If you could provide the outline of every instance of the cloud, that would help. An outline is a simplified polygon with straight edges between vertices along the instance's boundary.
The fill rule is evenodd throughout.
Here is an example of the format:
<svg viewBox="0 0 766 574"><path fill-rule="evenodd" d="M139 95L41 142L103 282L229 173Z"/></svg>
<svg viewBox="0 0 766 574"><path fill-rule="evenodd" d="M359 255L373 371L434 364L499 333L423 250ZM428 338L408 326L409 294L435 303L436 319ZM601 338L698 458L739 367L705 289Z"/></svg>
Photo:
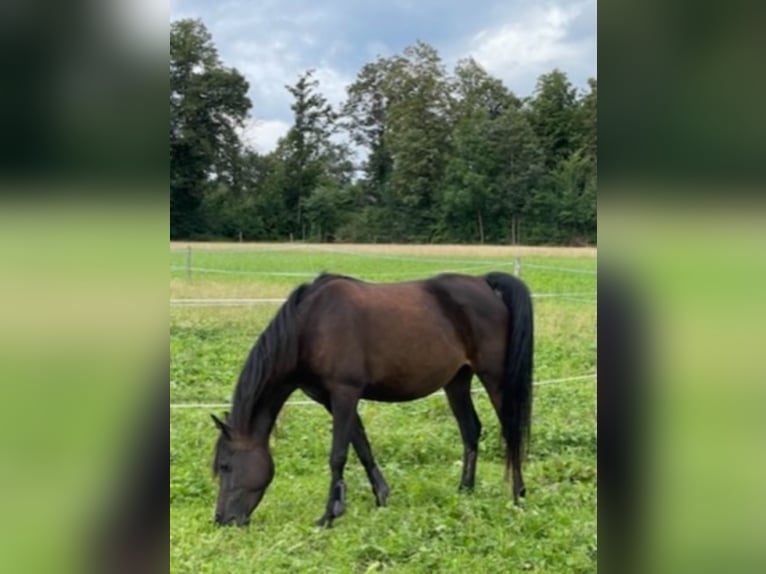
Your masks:
<svg viewBox="0 0 766 574"><path fill-rule="evenodd" d="M580 19L586 17L595 23L595 3L591 0L574 4L562 5L554 4L529 6L528 11L518 13L516 18L480 31L469 40L466 52L472 56L489 72L503 80L510 88L523 94L530 93L538 76L556 67L568 73L576 83L582 85L588 75L595 75L595 25L592 33L575 37L570 33Z"/></svg>
<svg viewBox="0 0 766 574"><path fill-rule="evenodd" d="M458 60L470 55L521 97L531 94L538 76L557 67L565 71L576 86L584 87L588 77L596 74L595 34L596 0L494 0L489 0L480 8L455 0L394 0L388 3L360 3L349 0L328 0L319 4L306 0L259 0L256 7L250 0L170 0L171 18L200 17L208 28L224 64L237 68L249 82L253 118L245 130L246 140L261 152L271 151L292 121L291 96L284 86L293 84L309 68L315 69L321 92L335 107L346 98L346 89L363 65L380 55L390 56L421 39L436 47L450 70Z"/></svg>
<svg viewBox="0 0 766 574"><path fill-rule="evenodd" d="M345 99L345 87L352 79L342 72L339 65L352 50L351 44L340 34L334 34L337 24L332 10L325 10L309 3L288 13L274 2L273 10L265 9L253 10L235 0L223 4L219 7L198 5L201 17L212 34L214 42L224 63L239 70L250 84L249 94L253 104L254 116L285 121L291 117L290 105L293 98L284 86L294 84L307 69L316 69L315 78L319 80L321 93L334 105Z"/></svg>
<svg viewBox="0 0 766 574"><path fill-rule="evenodd" d="M290 128L290 124L284 121L277 119L254 119L250 118L245 124L244 128L241 132L241 137L245 143L257 152L262 154L271 152L275 149L279 139L285 135Z"/></svg>
<svg viewBox="0 0 766 574"><path fill-rule="evenodd" d="M330 104L337 108L338 105L346 99L346 87L353 82L353 78L347 76L327 65L316 69L314 76L319 82L319 90L324 96Z"/></svg>

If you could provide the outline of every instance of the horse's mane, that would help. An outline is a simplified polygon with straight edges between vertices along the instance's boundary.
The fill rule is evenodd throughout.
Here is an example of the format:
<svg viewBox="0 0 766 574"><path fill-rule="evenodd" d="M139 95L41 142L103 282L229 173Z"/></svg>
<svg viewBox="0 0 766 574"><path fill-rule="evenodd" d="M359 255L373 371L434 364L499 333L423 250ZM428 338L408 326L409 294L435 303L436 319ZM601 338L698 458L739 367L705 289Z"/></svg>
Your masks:
<svg viewBox="0 0 766 574"><path fill-rule="evenodd" d="M275 316L257 339L246 360L237 382L234 393L230 423L233 428L249 431L252 417L256 403L267 383L275 378L286 374L295 367L298 359L298 326L296 320L296 313L300 303L308 293L335 279L353 279L340 275L322 273L310 284L303 284L292 291Z"/></svg>

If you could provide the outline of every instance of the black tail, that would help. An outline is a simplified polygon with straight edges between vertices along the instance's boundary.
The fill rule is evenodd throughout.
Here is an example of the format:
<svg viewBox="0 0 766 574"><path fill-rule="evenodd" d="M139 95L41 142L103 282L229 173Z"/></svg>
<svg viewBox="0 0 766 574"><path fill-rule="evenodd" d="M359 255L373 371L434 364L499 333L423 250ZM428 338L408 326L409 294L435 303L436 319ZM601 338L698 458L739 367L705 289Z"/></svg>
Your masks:
<svg viewBox="0 0 766 574"><path fill-rule="evenodd" d="M533 313L531 295L526 285L518 278L504 273L494 272L486 275L485 279L490 286L501 295L509 313L508 334L505 371L506 375L503 388L501 411L503 432L507 445L508 464L520 465L529 441L531 420L533 355L534 344L533 337Z"/></svg>

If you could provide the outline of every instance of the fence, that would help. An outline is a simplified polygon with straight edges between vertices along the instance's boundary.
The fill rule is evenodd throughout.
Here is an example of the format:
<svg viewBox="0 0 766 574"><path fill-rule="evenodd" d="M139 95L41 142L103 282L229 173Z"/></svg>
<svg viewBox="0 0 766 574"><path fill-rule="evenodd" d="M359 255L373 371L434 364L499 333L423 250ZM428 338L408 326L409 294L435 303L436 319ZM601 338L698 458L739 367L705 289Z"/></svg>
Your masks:
<svg viewBox="0 0 766 574"><path fill-rule="evenodd" d="M597 270L591 269L545 265L529 262L522 263L521 257L515 257L509 261L488 260L482 261L448 258L414 257L364 252L320 245L300 244L290 246L290 250L284 247L258 250L258 253L270 253L287 250L294 251L300 250L379 259L425 263L464 264L469 266L460 268L442 269L441 272L466 272L475 271L483 267L497 268L512 265L515 276L521 276L523 267L544 272L586 275L596 276ZM299 271L226 269L192 266L192 246L186 246L185 266L171 265L171 271L185 271L186 280L191 281L194 273L250 276L315 278L319 273L312 271ZM284 298L187 298L187 299L170 299L171 306L195 307L200 306L241 306L265 304L279 304L284 302ZM557 298L562 300L580 303L597 303L593 292L553 292L551 293L533 293L532 298ZM412 275L417 272L410 270L396 272L366 273L362 276L366 279L386 279ZM216 253L249 253L242 250L228 251L223 250Z"/></svg>
<svg viewBox="0 0 766 574"><path fill-rule="evenodd" d="M356 252L339 248L329 248L325 246L311 246L301 245L309 251L333 253L390 260L467 265L466 267L446 269L441 272L454 272L469 271L488 266L497 267L512 266L514 275L521 276L524 269L531 269L549 273L575 274L596 276L597 270L591 269L545 265L529 262L523 262L521 257L515 257L509 261L487 260L479 263L475 260L455 259L440 259L424 257L414 257ZM187 246L184 266L171 266L171 270L184 271L187 280L192 281L193 273L275 277L316 277L319 273L306 271L294 271L231 269L210 268L193 266L192 247ZM284 303L285 298L170 298L170 305L178 307L273 305ZM559 292L533 293L532 297L538 299L557 299L581 303L593 303L597 302L593 292L574 291L576 292ZM535 381L534 386L558 385L591 380L598 378L596 372L567 377ZM224 402L170 403L170 409L219 408L227 408L231 404ZM367 279L381 279L416 274L415 270L405 272L364 274ZM290 400L285 405L292 406L315 405L315 402L306 400ZM428 396L443 396L444 392L440 391ZM280 251L283 249L268 249L264 252ZM471 392L481 392L481 388L474 388ZM237 250L236 253L249 253Z"/></svg>
<svg viewBox="0 0 766 574"><path fill-rule="evenodd" d="M597 373L590 373L582 375L554 379L540 380L533 383L534 386L542 386L553 385L590 380L597 378ZM170 409L197 408L203 409L228 408L232 404L225 402L190 402L186 403L170 403ZM300 400L289 400L284 404L287 406L295 406L320 405L314 401ZM438 391L423 398L429 398L437 396L446 396L444 391ZM471 393L481 392L480 388L472 388Z"/></svg>
<svg viewBox="0 0 766 574"><path fill-rule="evenodd" d="M521 276L523 267L545 272L596 275L597 269L590 269L544 265L530 262L522 262L521 257L515 257L509 261L487 260L483 261L448 258L450 259L368 253L316 245L302 245L302 248L310 252L320 252L369 258L424 263L440 263L453 267L440 270L443 272L470 272L486 267L498 268L512 266L515 276ZM192 247L187 245L185 266L171 265L171 271L185 271L186 279L191 282L194 273L203 274L215 274L247 276L312 278L318 276L317 272L309 271L256 270L244 269L227 269L193 266L192 261ZM170 305L245 305L267 303L282 303L283 299L249 298L251 299L172 299ZM537 298L557 297L568 300L583 302L595 302L594 298L582 297L592 293L578 292L532 294ZM364 273L364 279L385 279L409 276L417 272L405 271L374 273ZM264 253L274 252L279 250L267 248ZM229 253L248 253L240 250ZM462 267L454 268L455 263Z"/></svg>

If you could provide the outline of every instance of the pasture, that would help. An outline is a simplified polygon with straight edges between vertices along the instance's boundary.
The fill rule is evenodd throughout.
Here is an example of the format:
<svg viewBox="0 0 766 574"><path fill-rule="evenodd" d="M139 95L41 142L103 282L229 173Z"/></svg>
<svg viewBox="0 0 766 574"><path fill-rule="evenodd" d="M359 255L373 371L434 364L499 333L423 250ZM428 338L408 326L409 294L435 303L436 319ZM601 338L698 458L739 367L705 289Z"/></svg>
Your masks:
<svg viewBox="0 0 766 574"><path fill-rule="evenodd" d="M551 249L516 251L512 248L318 245L271 245L194 245L190 262L184 245L171 245L170 261L171 541L171 571L188 573L289 572L596 572L596 378L596 264L593 250ZM271 444L277 474L247 529L214 527L212 520L217 486L211 475L211 454L217 434L208 414L226 409L245 356L280 304L276 300L322 271L347 274L371 281L400 281L452 271L478 275L494 270L512 272L515 254L521 254L521 274L535 295L535 381L531 449L524 468L528 494L521 509L513 507L509 485L503 481L504 455L498 420L478 381L474 381L474 402L483 426L474 493L458 494L463 450L457 425L443 394L404 404L361 403L360 410L376 459L392 490L387 508L377 509L365 473L352 451L346 468L347 510L328 531L313 525L324 509L327 492L331 420L326 411L296 391L282 411Z"/></svg>

